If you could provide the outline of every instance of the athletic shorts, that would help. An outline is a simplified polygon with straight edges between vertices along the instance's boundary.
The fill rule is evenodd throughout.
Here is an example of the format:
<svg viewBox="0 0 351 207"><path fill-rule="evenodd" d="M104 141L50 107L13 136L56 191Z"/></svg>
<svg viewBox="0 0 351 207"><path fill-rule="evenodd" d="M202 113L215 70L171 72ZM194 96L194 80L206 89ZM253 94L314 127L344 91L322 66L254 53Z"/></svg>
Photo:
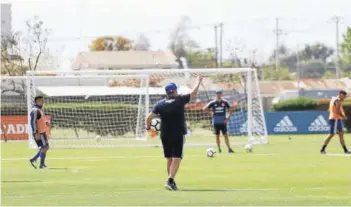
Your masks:
<svg viewBox="0 0 351 207"><path fill-rule="evenodd" d="M224 124L215 124L214 127L214 134L216 135L220 135L220 133L221 131L223 135L226 135L227 133L227 126Z"/></svg>
<svg viewBox="0 0 351 207"><path fill-rule="evenodd" d="M183 158L183 151L184 141L185 139L183 135L179 136L161 136L162 146L163 144L164 157L167 158Z"/></svg>
<svg viewBox="0 0 351 207"><path fill-rule="evenodd" d="M39 140L35 139L35 141L38 147L45 147L49 146L47 134L46 136L46 133L42 133L41 135L40 133L40 138ZM35 135L32 136L35 138Z"/></svg>
<svg viewBox="0 0 351 207"><path fill-rule="evenodd" d="M335 133L343 132L343 120L335 120L331 119L329 120L330 130L330 134L337 134Z"/></svg>

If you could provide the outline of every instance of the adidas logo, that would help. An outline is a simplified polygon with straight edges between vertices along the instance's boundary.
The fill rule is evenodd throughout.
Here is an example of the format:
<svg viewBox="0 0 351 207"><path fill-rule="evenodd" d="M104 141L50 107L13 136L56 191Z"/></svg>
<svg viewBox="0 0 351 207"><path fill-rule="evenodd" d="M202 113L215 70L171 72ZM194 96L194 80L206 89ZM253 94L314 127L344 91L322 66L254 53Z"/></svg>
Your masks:
<svg viewBox="0 0 351 207"><path fill-rule="evenodd" d="M282 118L279 122L280 123L277 123L273 130L275 131L273 132L296 132L297 130L297 128L293 123L289 117L290 116L286 116Z"/></svg>
<svg viewBox="0 0 351 207"><path fill-rule="evenodd" d="M310 126L308 128L309 131L311 132L324 131L322 132L326 131L329 131L330 128L327 122L323 116L321 115L320 115L312 122L311 122Z"/></svg>

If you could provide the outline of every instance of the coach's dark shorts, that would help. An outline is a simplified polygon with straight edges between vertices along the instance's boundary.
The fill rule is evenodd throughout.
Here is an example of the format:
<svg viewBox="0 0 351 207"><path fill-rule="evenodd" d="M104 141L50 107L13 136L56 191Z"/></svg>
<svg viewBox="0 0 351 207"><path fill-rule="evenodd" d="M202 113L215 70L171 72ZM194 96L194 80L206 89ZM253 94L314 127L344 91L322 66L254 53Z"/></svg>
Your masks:
<svg viewBox="0 0 351 207"><path fill-rule="evenodd" d="M185 140L184 135L180 135L182 136L161 136L162 146L163 144L164 157L167 158L183 158L183 152L184 138Z"/></svg>
<svg viewBox="0 0 351 207"><path fill-rule="evenodd" d="M227 133L227 126L224 124L215 124L214 127L214 134L216 135L220 135L220 133L221 131L223 135L226 135Z"/></svg>
<svg viewBox="0 0 351 207"><path fill-rule="evenodd" d="M330 134L336 134L340 132L343 132L343 120L335 120L331 119L329 120L330 130Z"/></svg>
<svg viewBox="0 0 351 207"><path fill-rule="evenodd" d="M35 141L38 147L45 147L49 146L47 134L46 136L46 133L42 133L41 135L40 133L40 139L38 140L35 139ZM32 136L35 138L35 135Z"/></svg>

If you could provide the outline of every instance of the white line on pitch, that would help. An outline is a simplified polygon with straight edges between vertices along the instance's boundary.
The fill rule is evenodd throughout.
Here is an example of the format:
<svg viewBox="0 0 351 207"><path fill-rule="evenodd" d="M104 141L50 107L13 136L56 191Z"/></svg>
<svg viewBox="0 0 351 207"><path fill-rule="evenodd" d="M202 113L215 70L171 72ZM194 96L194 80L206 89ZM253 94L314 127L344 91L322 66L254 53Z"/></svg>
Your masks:
<svg viewBox="0 0 351 207"><path fill-rule="evenodd" d="M105 157L101 156L97 157L51 157L47 159L54 160L102 160L121 159L131 159L150 158L154 158L163 159L163 156L161 155L157 156L121 156ZM29 158L2 158L1 161L14 161L29 160ZM251 153L253 154L249 154L249 156L253 155L254 156L275 156L280 154L259 154ZM203 155L193 155L189 156L185 156L184 158L191 158L206 157ZM236 156L234 155L224 155L225 156ZM222 155L220 155L220 156L224 156Z"/></svg>
<svg viewBox="0 0 351 207"><path fill-rule="evenodd" d="M348 189L351 187L345 186L329 186L325 187L325 186L323 187L314 187L304 188L304 190L319 190L334 189L332 190L341 189Z"/></svg>
<svg viewBox="0 0 351 207"><path fill-rule="evenodd" d="M115 159L130 159L149 158L163 158L161 155L159 156L121 156L105 157L101 156L97 157L54 157L48 159L52 160L96 160ZM5 161L16 161L23 160L27 160L30 158L5 158L0 160ZM205 157L203 156L198 155L195 155L191 156L186 156L189 157Z"/></svg>
<svg viewBox="0 0 351 207"><path fill-rule="evenodd" d="M338 156L347 157L351 157L351 154L328 154L328 153L325 155L330 156Z"/></svg>

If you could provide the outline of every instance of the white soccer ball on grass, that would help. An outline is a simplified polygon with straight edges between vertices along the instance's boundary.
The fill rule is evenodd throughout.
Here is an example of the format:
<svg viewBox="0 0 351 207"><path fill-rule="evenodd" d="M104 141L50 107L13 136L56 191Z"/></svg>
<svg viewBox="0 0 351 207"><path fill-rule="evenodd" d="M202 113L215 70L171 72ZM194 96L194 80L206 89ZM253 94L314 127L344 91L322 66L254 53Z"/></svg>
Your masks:
<svg viewBox="0 0 351 207"><path fill-rule="evenodd" d="M250 153L253 151L253 147L252 144L246 144L244 147L244 148L246 152Z"/></svg>
<svg viewBox="0 0 351 207"><path fill-rule="evenodd" d="M206 151L207 158L208 157L213 158L215 156L216 152L216 150L212 148L208 148Z"/></svg>

